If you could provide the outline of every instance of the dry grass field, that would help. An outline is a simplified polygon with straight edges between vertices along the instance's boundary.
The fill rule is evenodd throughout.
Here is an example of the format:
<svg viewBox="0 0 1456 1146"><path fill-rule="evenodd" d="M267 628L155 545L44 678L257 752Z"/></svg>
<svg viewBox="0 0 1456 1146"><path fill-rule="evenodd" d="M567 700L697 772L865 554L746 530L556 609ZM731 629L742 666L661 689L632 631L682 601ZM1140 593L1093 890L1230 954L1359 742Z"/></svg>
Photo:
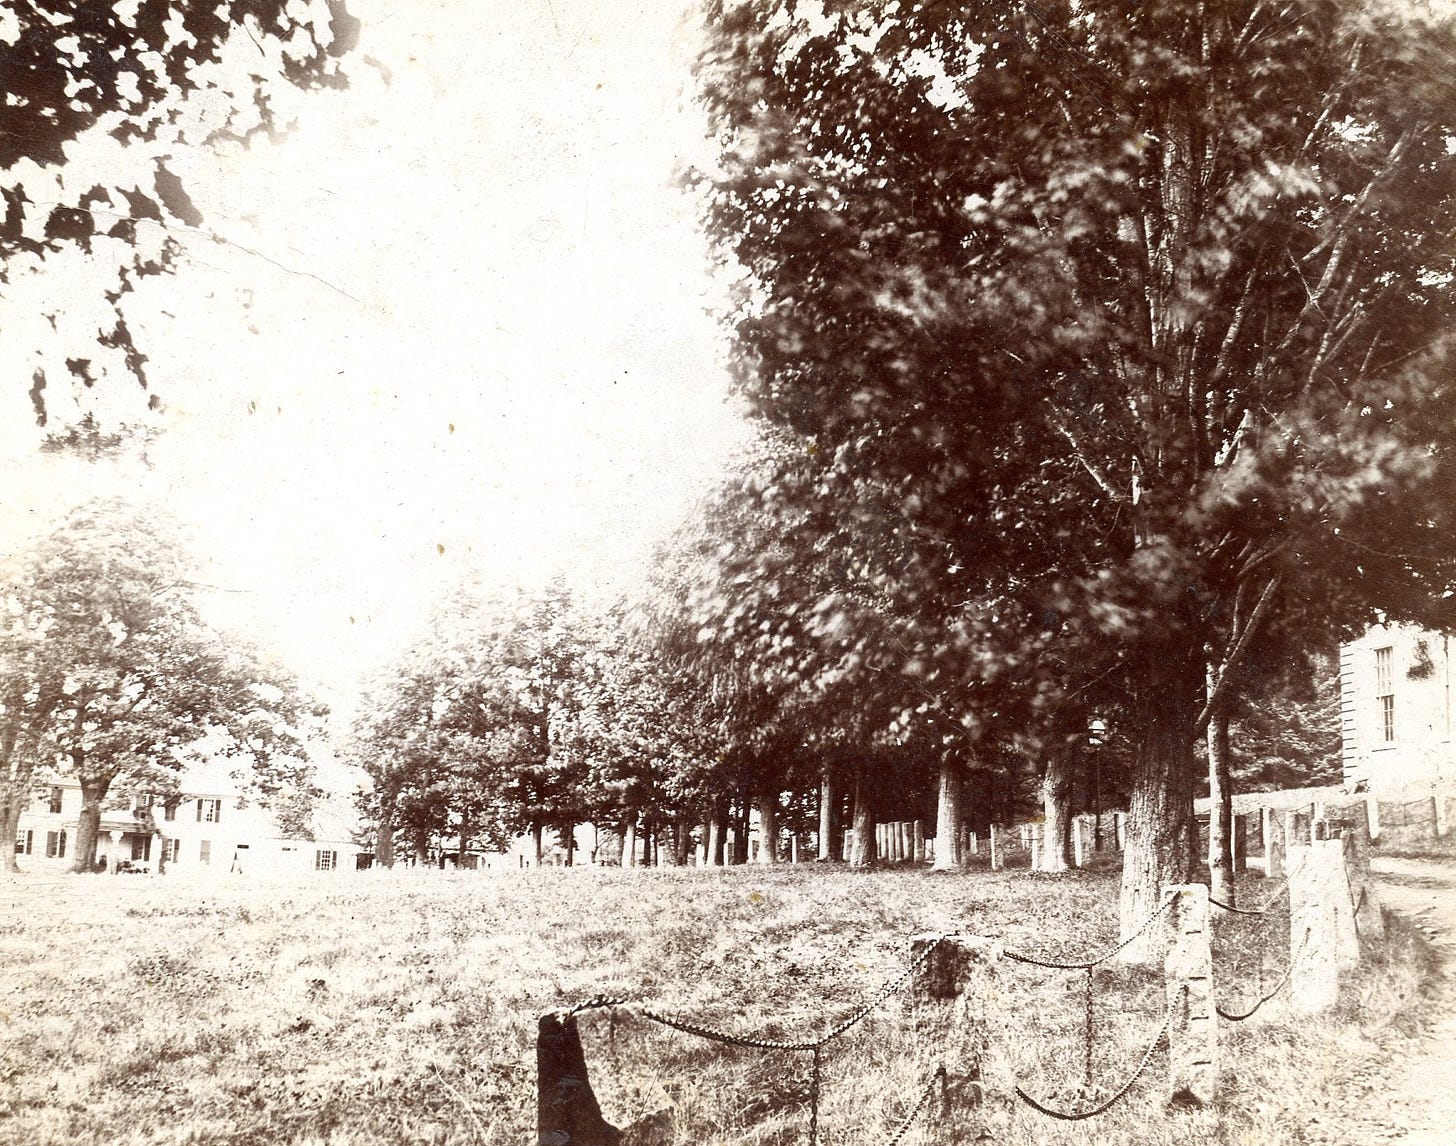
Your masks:
<svg viewBox="0 0 1456 1146"><path fill-rule="evenodd" d="M1001 937L1009 948L1070 959L1112 944L1116 875L1108 869L1051 877L1014 872L934 876L908 871L797 869L361 873L324 881L188 883L174 878L29 876L0 882L0 1140L12 1146L48 1143L515 1144L535 1141L535 1024L540 1013L602 993L627 995L710 1025L773 1038L812 1038L904 969L911 933L958 930ZM1024 1107L1008 1089L1012 1079L1056 1105L1077 1106L1085 1056L1083 975L1005 964L994 1021L985 1126L997 1143L1211 1144L1333 1142L1321 1121L1416 1021L1426 964L1413 934L1401 928L1349 986L1338 1012L1317 1022L1273 1019L1223 1027L1224 1083L1218 1111L1165 1110L1166 1055L1161 1050L1127 1100L1092 1122L1055 1122ZM721 1047L608 1010L581 1017L590 1074L608 1119L619 1125L669 1109L672 1143L806 1143L809 1056ZM908 1012L897 996L826 1050L819 1142L884 1143L900 1123L935 1066L935 1048L916 1044ZM1137 1062L1163 1017L1160 983L1151 975L1111 964L1095 972L1094 1095L1114 1090ZM1284 919L1238 917L1220 923L1217 999L1236 1011L1277 979L1285 961ZM948 1141L925 1116L902 1139L907 1143ZM1255 877L1244 892L1253 904L1269 895Z"/></svg>

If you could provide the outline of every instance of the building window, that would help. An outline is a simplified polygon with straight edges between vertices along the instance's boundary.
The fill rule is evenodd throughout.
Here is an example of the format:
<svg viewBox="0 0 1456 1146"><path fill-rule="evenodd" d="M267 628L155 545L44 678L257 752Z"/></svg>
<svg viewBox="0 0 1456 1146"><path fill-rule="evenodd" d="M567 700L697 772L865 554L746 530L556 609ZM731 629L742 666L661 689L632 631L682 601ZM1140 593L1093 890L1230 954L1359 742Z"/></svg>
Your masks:
<svg viewBox="0 0 1456 1146"><path fill-rule="evenodd" d="M47 831L46 857L51 858L64 858L66 853L66 831Z"/></svg>
<svg viewBox="0 0 1456 1146"><path fill-rule="evenodd" d="M151 792L139 794L135 798L134 813L139 817L148 810L152 808L154 803L154 797Z"/></svg>
<svg viewBox="0 0 1456 1146"><path fill-rule="evenodd" d="M32 830L27 830L18 832L15 845L15 852L19 855L31 855L33 850L33 838L34 834Z"/></svg>
<svg viewBox="0 0 1456 1146"><path fill-rule="evenodd" d="M62 811L63 799L63 789L59 786L51 786L49 794L48 811L52 814L60 814Z"/></svg>
<svg viewBox="0 0 1456 1146"><path fill-rule="evenodd" d="M164 840L163 851L163 861L167 863L177 863L180 859L180 840L175 838Z"/></svg>
<svg viewBox="0 0 1456 1146"><path fill-rule="evenodd" d="M211 840L200 840L199 856L200 862L204 864L210 863L211 847Z"/></svg>
<svg viewBox="0 0 1456 1146"><path fill-rule="evenodd" d="M327 870L334 870L337 866L337 850L320 849L316 853L316 870L326 871Z"/></svg>
<svg viewBox="0 0 1456 1146"><path fill-rule="evenodd" d="M168 822L172 822L176 820L177 800L173 799L166 802L164 806L164 820Z"/></svg>
<svg viewBox="0 0 1456 1146"><path fill-rule="evenodd" d="M197 821L212 823L220 822L222 803L221 799L198 799L197 804Z"/></svg>
<svg viewBox="0 0 1456 1146"><path fill-rule="evenodd" d="M152 837L148 835L134 835L132 839L131 859L136 862L150 861Z"/></svg>
<svg viewBox="0 0 1456 1146"><path fill-rule="evenodd" d="M1392 743L1395 739L1393 671L1393 647L1375 649L1376 691L1380 716L1380 739L1386 743Z"/></svg>

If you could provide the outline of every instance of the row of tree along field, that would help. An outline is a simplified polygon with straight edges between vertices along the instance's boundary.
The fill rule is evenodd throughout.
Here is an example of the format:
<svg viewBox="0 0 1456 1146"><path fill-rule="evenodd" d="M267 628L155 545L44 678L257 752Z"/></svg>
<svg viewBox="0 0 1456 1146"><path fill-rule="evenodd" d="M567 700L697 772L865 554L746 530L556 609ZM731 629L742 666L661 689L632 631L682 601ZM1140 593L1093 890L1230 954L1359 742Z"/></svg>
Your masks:
<svg viewBox="0 0 1456 1146"><path fill-rule="evenodd" d="M1448 22L1379 0L1172 0L1154 5L1105 0L1037 5L806 5L768 0L713 0L696 80L718 155L687 175L715 253L737 290L724 321L740 394L764 428L764 453L711 509L696 548L681 546L661 578L666 597L642 647L589 642L575 674L558 605L544 598L535 628L487 639L518 682L504 694L523 714L470 745L512 744L514 799L532 825L583 816L559 742L585 754L603 729L636 745L601 772L601 787L670 828L687 800L693 821L731 815L757 799L770 827L785 791L854 789L856 818L922 798L932 775L942 818L963 818L964 801L1014 799L1019 760L1036 759L1054 793L1086 765L1089 722L1103 721L1123 767L1130 815L1120 915L1130 929L1152 911L1162 885L1189 877L1198 743L1206 743L1216 814L1211 860L1217 892L1227 894L1228 729L1236 704L1265 670L1383 617L1447 628L1456 620L1452 352L1456 225L1456 39ZM381 726L407 760L418 742L403 715L454 711L421 664L398 689L399 723ZM562 734L546 695L595 673L610 681ZM385 823L430 802L433 782L381 787Z"/></svg>
<svg viewBox="0 0 1456 1146"><path fill-rule="evenodd" d="M1163 885L1187 878L1196 740L1207 739L1216 801L1215 885L1227 868L1225 722L1252 664L1386 617L1449 628L1456 608L1452 344L1456 235L1456 38L1449 20L1384 0L1176 0L1150 5L1107 0L1029 5L838 5L713 2L698 84L720 151L692 177L712 242L740 288L728 325L742 394L795 459L765 494L791 543L851 552L837 596L877 600L913 632L898 668L967 731L959 768L985 758L1005 727L1081 725L1080 706L1110 713L1129 739L1129 824L1120 913L1126 931L1151 914ZM727 626L736 645L787 642L803 611L766 632ZM829 603L816 624L857 617ZM772 576L754 579L758 596L774 593Z"/></svg>
<svg viewBox="0 0 1456 1146"><path fill-rule="evenodd" d="M505 848L519 835L532 836L537 864L553 842L575 863L576 828L591 823L607 842L597 859L616 862L618 846L680 866L702 849L711 866L749 862L750 835L758 833L760 863L784 859L794 838L799 854L858 864L876 863L879 824L919 819L937 839L937 867L963 865L960 836L949 837L941 825L975 830L1032 817L1045 819L1049 867L1069 857L1072 816L1127 806L1132 730L1110 693L1081 701L1050 693L1034 704L1021 685L1036 685L1034 674L1011 672L995 712L978 709L993 693L937 694L905 660L914 641L931 642L884 601L839 600L807 554L775 570L781 602L765 607L748 588L765 570L744 573L746 527L763 519L752 472L715 498L708 517L717 529L687 528L658 560L656 581L645 595L605 606L574 599L566 586L485 598L461 594L441 608L427 632L367 690L344 751L373 781L358 801L380 864L392 865L401 846L420 864ZM1333 782L1339 775L1338 709L1333 656L1317 653L1277 666L1251 664L1246 691L1230 706L1232 777L1242 791ZM717 634L727 624L779 635L763 650L746 637L722 642ZM971 719L1001 721L993 733L980 733ZM803 613L792 633L781 627Z"/></svg>
<svg viewBox="0 0 1456 1146"><path fill-rule="evenodd" d="M0 630L0 828L6 870L19 870L12 847L21 813L43 786L67 780L78 783L83 797L74 846L74 871L93 871L101 816L106 809L128 807L134 796L148 793L159 806L181 795L178 782L188 764L224 759L244 791L272 810L284 835L307 836L316 791L304 741L319 734L324 713L307 700L289 674L251 654L234 635L225 637L207 624L193 602L198 587L177 534L158 510L109 499L90 502L72 512L56 530L6 562Z"/></svg>

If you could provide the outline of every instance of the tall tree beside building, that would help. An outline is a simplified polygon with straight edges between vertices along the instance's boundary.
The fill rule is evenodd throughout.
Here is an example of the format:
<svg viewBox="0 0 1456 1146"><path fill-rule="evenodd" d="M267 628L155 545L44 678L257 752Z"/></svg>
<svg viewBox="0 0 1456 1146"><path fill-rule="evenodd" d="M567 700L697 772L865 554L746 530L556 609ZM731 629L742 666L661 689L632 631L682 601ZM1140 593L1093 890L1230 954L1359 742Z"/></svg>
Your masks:
<svg viewBox="0 0 1456 1146"><path fill-rule="evenodd" d="M111 499L81 506L18 562L5 593L10 624L3 663L4 744L10 753L4 792L8 832L29 795L38 766L79 783L83 795L75 848L75 870L92 867L101 815L114 785L121 779L131 791L173 792L190 748L205 741L238 759L239 778L266 804L276 798L306 796L312 791L300 715L308 709L287 677L271 680L267 668L209 627L193 605L184 554L158 514Z"/></svg>
<svg viewBox="0 0 1456 1146"><path fill-rule="evenodd" d="M1418 25L1386 5L1314 0L1291 9L1242 0L1025 5L876 5L821 11L771 1L712 3L700 87L721 149L716 167L696 173L716 247L743 272L739 304L730 316L740 387L758 413L833 458L835 469L896 493L899 517L955 556L942 576L993 584L1055 622L1072 657L1100 655L1119 682L1137 736L1120 915L1127 934L1155 907L1162 885L1188 876L1194 741L1260 634L1296 584L1340 605L1422 611L1454 578L1440 489L1456 410L1442 343L1452 328L1456 203L1449 141L1456 133L1456 44L1449 23Z"/></svg>

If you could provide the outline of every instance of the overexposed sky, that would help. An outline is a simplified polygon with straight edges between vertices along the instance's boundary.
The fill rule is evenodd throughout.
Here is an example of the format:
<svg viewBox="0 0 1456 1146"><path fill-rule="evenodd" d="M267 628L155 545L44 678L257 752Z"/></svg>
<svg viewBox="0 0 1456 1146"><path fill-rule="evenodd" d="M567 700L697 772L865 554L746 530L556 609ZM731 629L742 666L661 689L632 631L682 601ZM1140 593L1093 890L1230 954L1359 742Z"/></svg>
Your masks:
<svg viewBox="0 0 1456 1146"><path fill-rule="evenodd" d="M150 473L81 475L74 461L36 459L26 392L41 312L59 310L81 340L107 316L94 299L106 281L79 255L59 256L7 288L1 325L0 455L7 492L0 525L10 546L91 484L140 482L161 493L195 533L215 614L250 633L308 680L338 694L408 639L437 595L462 578L526 583L563 570L583 586L627 577L714 474L743 430L726 398L706 260L687 201L670 185L675 166L699 146L695 121L682 108L694 40L678 0L522 0L518 3L351 0L363 27L347 92L304 93L290 103L299 125L285 140L179 151L169 160L206 220L194 233L172 225L188 252L175 277L145 282L124 306L164 410ZM145 397L131 383L107 381L89 395L106 418L135 420ZM72 169L123 170L132 159L107 140L81 140ZM47 396L59 411L70 382L52 371Z"/></svg>

